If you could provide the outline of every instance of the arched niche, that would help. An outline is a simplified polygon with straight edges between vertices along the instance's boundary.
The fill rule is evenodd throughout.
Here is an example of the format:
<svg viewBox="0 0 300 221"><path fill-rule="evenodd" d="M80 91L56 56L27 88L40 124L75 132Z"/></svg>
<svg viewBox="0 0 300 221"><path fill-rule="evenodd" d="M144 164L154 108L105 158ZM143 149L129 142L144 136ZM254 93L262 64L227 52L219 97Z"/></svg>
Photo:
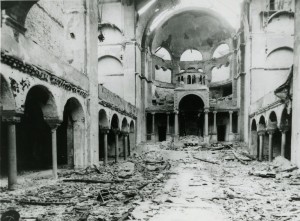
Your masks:
<svg viewBox="0 0 300 221"><path fill-rule="evenodd" d="M269 68L290 68L293 64L293 62L294 54L292 49L288 47L282 47L274 50L269 53L266 60L266 67Z"/></svg>
<svg viewBox="0 0 300 221"><path fill-rule="evenodd" d="M203 57L200 51L192 49L189 49L182 53L182 54L180 58L180 61L199 61L203 60Z"/></svg>
<svg viewBox="0 0 300 221"><path fill-rule="evenodd" d="M98 82L99 84L103 84L104 87L123 98L124 96L124 81L123 66L121 62L116 57L110 56L105 56L98 59Z"/></svg>
<svg viewBox="0 0 300 221"><path fill-rule="evenodd" d="M230 77L230 66L228 66L222 65L222 66L218 68L219 67L213 67L211 73L211 82L218 82L228 80Z"/></svg>
<svg viewBox="0 0 300 221"><path fill-rule="evenodd" d="M102 27L100 29L104 37L104 41L102 42L99 41L100 44L115 44L122 43L124 39L124 37L122 33L119 29L114 26L109 24L104 24L106 25L102 25Z"/></svg>
<svg viewBox="0 0 300 221"><path fill-rule="evenodd" d="M219 45L215 50L212 57L214 58L218 58L222 57L226 55L230 52L230 48L229 48L228 44L222 43L224 44Z"/></svg>
<svg viewBox="0 0 300 221"><path fill-rule="evenodd" d="M278 11L278 12L274 14L269 18L267 27L267 31L271 33L276 33L293 34L294 32L294 16L293 12L287 11Z"/></svg>

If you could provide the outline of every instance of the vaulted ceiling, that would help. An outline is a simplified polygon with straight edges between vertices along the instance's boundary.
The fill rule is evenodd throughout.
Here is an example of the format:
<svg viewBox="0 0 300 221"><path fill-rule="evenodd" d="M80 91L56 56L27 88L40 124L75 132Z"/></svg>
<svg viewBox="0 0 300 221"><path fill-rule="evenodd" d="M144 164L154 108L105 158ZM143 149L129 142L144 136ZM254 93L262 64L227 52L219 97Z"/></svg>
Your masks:
<svg viewBox="0 0 300 221"><path fill-rule="evenodd" d="M176 15L169 19L156 29L153 33L151 37L152 41L151 46L153 52L160 47L164 47L170 51L173 55L179 57L185 50L190 49L196 49L201 51L205 50L209 50L217 44L231 37L231 29L226 22L220 18L207 12L197 10L199 11L186 11Z"/></svg>

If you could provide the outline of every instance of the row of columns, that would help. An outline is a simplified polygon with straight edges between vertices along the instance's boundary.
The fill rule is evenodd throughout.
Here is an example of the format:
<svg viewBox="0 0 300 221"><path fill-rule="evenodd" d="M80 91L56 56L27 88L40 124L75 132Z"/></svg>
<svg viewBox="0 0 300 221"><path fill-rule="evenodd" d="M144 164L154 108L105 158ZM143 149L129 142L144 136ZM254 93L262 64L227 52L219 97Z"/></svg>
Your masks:
<svg viewBox="0 0 300 221"><path fill-rule="evenodd" d="M20 121L20 117L16 117L14 116L6 117L4 115L2 121L7 123L8 131L8 187L11 191L17 183L17 153L16 138L17 140L16 133L16 124L21 122ZM52 175L54 179L58 178L57 154L57 134L56 132L58 127L61 123L61 121L55 120L48 123L51 129L52 145L51 143L52 151Z"/></svg>
<svg viewBox="0 0 300 221"><path fill-rule="evenodd" d="M199 76L199 77L195 75L190 75L186 76L178 77L179 84L182 80L183 79L184 84L198 84L206 85L206 77L204 76ZM190 76L190 83L188 81L188 76ZM195 77L193 80L193 76L195 76ZM194 82L192 81L194 80Z"/></svg>
<svg viewBox="0 0 300 221"><path fill-rule="evenodd" d="M269 136L268 150L269 152L268 158L269 162L272 162L273 158L273 136L276 130L275 129L272 129L268 130L261 130L257 132L257 133L259 137L259 150L258 157L259 161L262 161L263 159L263 155L264 139L267 132ZM286 129L282 129L281 131L280 129L281 135L281 156L284 157L285 157L286 144L286 134L288 130Z"/></svg>
<svg viewBox="0 0 300 221"><path fill-rule="evenodd" d="M179 137L179 111L174 111L174 133L175 139ZM208 137L208 128L209 120L208 115L210 111L207 109L205 109L204 112L204 136L207 137ZM152 114L152 141L156 140L155 139L155 112L150 113ZM229 126L230 130L230 134L233 134L233 118L232 118L234 111L229 111L229 122L230 120ZM217 111L213 111L214 118L213 129L213 134L217 135L217 122L216 117L218 112ZM167 117L167 136L170 136L170 112L168 112L166 113ZM239 122L238 124L238 129L239 127Z"/></svg>
<svg viewBox="0 0 300 221"><path fill-rule="evenodd" d="M124 152L124 160L127 160L128 154L128 141L129 133L124 131L121 131L116 129L112 129L113 134L114 132L115 138L115 162L118 163L119 161L119 135L122 134L124 141L124 146L123 144ZM111 131L108 129L101 129L101 133L103 134L104 140L104 165L106 166L108 163L108 133Z"/></svg>

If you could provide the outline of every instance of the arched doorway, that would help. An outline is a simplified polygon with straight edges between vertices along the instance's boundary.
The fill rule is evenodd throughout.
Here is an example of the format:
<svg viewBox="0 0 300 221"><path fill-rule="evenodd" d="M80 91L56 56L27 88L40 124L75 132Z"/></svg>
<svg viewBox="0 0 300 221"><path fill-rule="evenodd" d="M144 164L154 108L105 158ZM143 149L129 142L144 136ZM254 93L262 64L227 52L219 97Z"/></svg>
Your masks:
<svg viewBox="0 0 300 221"><path fill-rule="evenodd" d="M79 101L75 98L70 98L66 103L64 109L63 116L63 120L62 124L58 127L57 132L57 155L58 165L62 166L66 166L72 168L75 166L83 166L84 144L84 121L85 123L84 113L83 109Z"/></svg>
<svg viewBox="0 0 300 221"><path fill-rule="evenodd" d="M269 116L268 124L267 129L269 137L269 143L271 138L272 149L272 153L268 153L272 155L272 156L268 158L272 160L275 157L279 156L281 153L281 133L278 127L278 122L276 113L273 111L272 111Z"/></svg>
<svg viewBox="0 0 300 221"><path fill-rule="evenodd" d="M55 100L53 94L44 86L38 85L31 88L28 93L26 98L24 115L22 117L17 136L18 167L23 170L33 170L50 169L52 162L52 147L51 133L51 129L47 122L48 121L58 120L57 110Z"/></svg>
<svg viewBox="0 0 300 221"><path fill-rule="evenodd" d="M128 143L129 127L128 122L126 118L124 117L122 121L122 129L121 127L122 136L118 138L121 139L120 142L120 143L123 148L121 148L121 155L126 159L128 155Z"/></svg>
<svg viewBox="0 0 300 221"><path fill-rule="evenodd" d="M203 130L204 132L204 112L203 114L204 107L204 103L202 99L198 96L193 94L189 94L182 98L179 104L179 113L180 111L179 120L179 135L182 136L191 135L202 136L204 135Z"/></svg>
<svg viewBox="0 0 300 221"><path fill-rule="evenodd" d="M105 109L104 111L103 109L99 111L99 159L104 161L105 155L105 149L104 151L105 146L105 142L108 142L104 139L107 139L107 134L109 131L109 124L107 115ZM107 163L106 161L105 163Z"/></svg>

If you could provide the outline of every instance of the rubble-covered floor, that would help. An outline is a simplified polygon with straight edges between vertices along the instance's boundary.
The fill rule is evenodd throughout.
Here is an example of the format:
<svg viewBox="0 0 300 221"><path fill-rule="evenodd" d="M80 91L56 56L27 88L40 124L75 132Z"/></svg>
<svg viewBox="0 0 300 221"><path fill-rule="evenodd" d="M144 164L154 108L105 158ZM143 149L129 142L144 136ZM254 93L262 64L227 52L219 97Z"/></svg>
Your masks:
<svg viewBox="0 0 300 221"><path fill-rule="evenodd" d="M218 146L205 149L191 141L192 147L184 147L178 144L165 143L145 144L139 147L139 152L133 154L129 161L116 164L111 164L107 167L97 166L90 167L84 170L65 170L61 172L58 181L43 179L37 179L22 183L18 190L8 191L3 187L0 195L1 209L1 214L12 208L20 213L22 220L147 220L164 221L223 220L243 220L247 221L256 220L300 220L300 172L290 163L279 157L272 163L252 161L241 152L229 146ZM233 146L238 148L238 144Z"/></svg>

